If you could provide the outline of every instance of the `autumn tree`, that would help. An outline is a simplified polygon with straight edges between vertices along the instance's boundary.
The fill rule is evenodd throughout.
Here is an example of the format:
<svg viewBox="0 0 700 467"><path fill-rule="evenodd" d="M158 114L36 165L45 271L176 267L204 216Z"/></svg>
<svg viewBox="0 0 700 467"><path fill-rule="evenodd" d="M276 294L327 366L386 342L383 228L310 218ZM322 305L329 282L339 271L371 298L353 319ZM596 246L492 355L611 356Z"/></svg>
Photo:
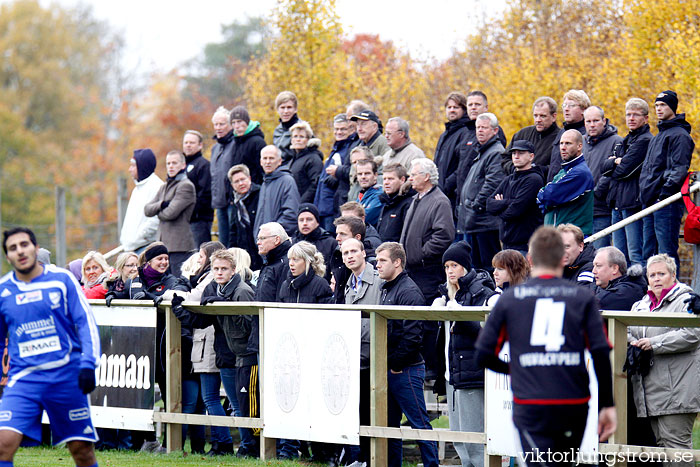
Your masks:
<svg viewBox="0 0 700 467"><path fill-rule="evenodd" d="M444 75L451 88L465 90L480 89L489 96L489 109L497 115L507 134L511 135L521 127L532 124L531 105L538 96L549 95L558 101L568 89L584 89L595 103L604 102L605 79L619 70L605 70L600 68L600 63L620 52L616 46L624 28L620 1L596 0L522 0L510 2L503 15L482 25L468 38L466 49L452 57L448 66L443 68Z"/></svg>
<svg viewBox="0 0 700 467"><path fill-rule="evenodd" d="M275 95L284 90L294 91L299 100L299 116L310 123L317 137L321 138L326 148L332 143L331 122L333 115L343 111L352 94L348 90L356 89L352 82L357 79L341 50L342 29L336 13L334 0L279 0L268 25L270 31L265 40L267 51L265 55L251 62L251 68L245 73L246 91L246 101L252 119L259 120L269 142L278 119L274 105Z"/></svg>
<svg viewBox="0 0 700 467"><path fill-rule="evenodd" d="M0 60L0 102L21 126L15 137L32 140L0 153L3 175L3 217L7 224L32 224L40 231L49 231L54 217L54 186L60 184L67 186L70 204L68 224L103 224L117 219L103 188L109 177L109 161L106 153L100 152L100 146L105 136L105 127L99 123L111 93L109 82L114 64L112 60L121 42L109 32L109 28L94 19L88 8L63 9L54 5L45 9L36 1L27 0L3 4L0 8L0 50L4 51ZM0 147L13 147L3 131ZM104 240L93 236L91 247L98 245Z"/></svg>
<svg viewBox="0 0 700 467"><path fill-rule="evenodd" d="M216 43L210 43L206 44L201 54L187 62L184 67L184 77L186 84L183 95L199 106L207 106L206 111L210 113L211 107L240 101L244 93L242 74L250 60L257 56L262 56L265 52L263 40L265 29L262 18L254 17L241 21L235 21L230 24L221 26L223 41Z"/></svg>

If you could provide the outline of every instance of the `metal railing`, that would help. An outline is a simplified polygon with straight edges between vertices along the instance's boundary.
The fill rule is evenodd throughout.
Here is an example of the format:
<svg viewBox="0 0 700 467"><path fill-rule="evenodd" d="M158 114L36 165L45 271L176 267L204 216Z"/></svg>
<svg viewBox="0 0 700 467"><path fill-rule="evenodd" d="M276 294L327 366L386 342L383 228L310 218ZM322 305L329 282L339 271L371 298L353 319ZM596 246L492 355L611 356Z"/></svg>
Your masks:
<svg viewBox="0 0 700 467"><path fill-rule="evenodd" d="M679 192L644 209L635 214L612 225L584 239L584 243L590 243L609 235L616 231L621 229L628 225L641 219L652 213L677 201L682 198L682 194ZM689 189L690 194L700 191L700 182L695 182Z"/></svg>

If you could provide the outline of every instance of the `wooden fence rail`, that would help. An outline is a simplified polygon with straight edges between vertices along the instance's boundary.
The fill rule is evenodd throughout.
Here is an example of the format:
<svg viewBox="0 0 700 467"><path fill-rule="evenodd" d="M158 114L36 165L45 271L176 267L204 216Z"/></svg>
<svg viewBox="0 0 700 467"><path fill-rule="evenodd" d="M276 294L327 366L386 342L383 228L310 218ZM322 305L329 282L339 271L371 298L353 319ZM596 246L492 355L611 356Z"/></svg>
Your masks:
<svg viewBox="0 0 700 467"><path fill-rule="evenodd" d="M371 461L373 466L387 466L387 438L479 443L486 444L486 433L472 433L387 427L387 351L386 332L388 319L406 319L440 321L484 321L488 315L489 307L467 307L459 309L420 307L395 307L352 305L330 305L312 304L313 308L329 311L360 310L370 318L371 425L359 427L360 436L371 437ZM700 450L685 451L676 449L636 446L627 445L627 378L622 369L626 357L627 327L631 325L682 327L696 327L700 325L700 317L691 314L617 311L605 311L601 313L607 321L609 338L613 346L611 357L613 372L613 388L617 411L618 428L608 444L599 444L599 453L622 453L627 456L642 453L665 453L670 456L677 452L692 452L695 460L700 462ZM275 440L264 436L265 406L261 396L261 418L229 417L182 414L180 323L170 310L170 302L164 302L158 308L166 314L166 351L167 399L164 412L156 412L153 420L165 423L168 451L182 450L182 435L181 424L193 424L238 427L261 428L261 459L275 458ZM243 314L260 316L260 362L263 362L265 309L290 309L309 308L310 304L286 304L253 302L219 303L203 306L193 302L184 302L185 307L195 312L213 315L232 315ZM111 305L128 306L144 306L145 301L114 300ZM486 465L493 467L501 465L501 456L486 455ZM260 364L260 390L263 394L263 373L265 369ZM94 300L92 305L104 305L104 301Z"/></svg>

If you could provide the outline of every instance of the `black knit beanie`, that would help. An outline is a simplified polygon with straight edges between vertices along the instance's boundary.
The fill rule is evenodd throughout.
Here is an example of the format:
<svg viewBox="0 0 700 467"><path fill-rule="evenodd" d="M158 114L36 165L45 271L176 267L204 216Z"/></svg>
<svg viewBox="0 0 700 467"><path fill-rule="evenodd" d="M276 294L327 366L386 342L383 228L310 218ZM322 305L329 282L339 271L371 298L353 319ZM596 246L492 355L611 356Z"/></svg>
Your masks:
<svg viewBox="0 0 700 467"><path fill-rule="evenodd" d="M472 269L472 265L471 246L465 241L459 241L461 242L453 243L445 252L442 259L443 266L448 261L453 261L464 267L467 271Z"/></svg>
<svg viewBox="0 0 700 467"><path fill-rule="evenodd" d="M678 102L678 98L676 92L671 90L667 90L660 93L656 96L655 102L660 101L666 103L670 107L674 114L677 112Z"/></svg>

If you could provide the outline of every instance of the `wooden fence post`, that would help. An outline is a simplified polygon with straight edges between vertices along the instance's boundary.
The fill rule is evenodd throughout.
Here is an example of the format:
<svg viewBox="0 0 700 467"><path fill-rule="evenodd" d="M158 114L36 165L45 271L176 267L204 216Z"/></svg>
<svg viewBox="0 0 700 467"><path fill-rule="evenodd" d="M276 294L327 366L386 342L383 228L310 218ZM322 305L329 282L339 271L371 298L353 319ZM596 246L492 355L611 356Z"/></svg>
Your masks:
<svg viewBox="0 0 700 467"><path fill-rule="evenodd" d="M387 319L373 310L370 314L370 384L371 388L370 399L370 426L387 426L387 352ZM371 438L371 466L382 467L388 465L388 444L386 438Z"/></svg>
<svg viewBox="0 0 700 467"><path fill-rule="evenodd" d="M259 372L260 402L260 415L262 420L265 421L265 398L261 396L264 394L264 373L265 369L262 363L264 360L264 309L261 308L258 315L259 325ZM264 436L264 427L260 434L260 456L261 460L276 459L276 438L268 438Z"/></svg>
<svg viewBox="0 0 700 467"><path fill-rule="evenodd" d="M121 232L128 203L127 179L124 177L119 177L117 181L117 216L118 214L117 224L116 241L119 242Z"/></svg>
<svg viewBox="0 0 700 467"><path fill-rule="evenodd" d="M182 381L181 354L181 324L168 305L157 311L165 313L166 329L166 395L164 403L166 413L182 413ZM173 423L168 423L166 427L167 452L179 451L183 449L182 429L182 425ZM161 364L155 361L156 365Z"/></svg>
<svg viewBox="0 0 700 467"><path fill-rule="evenodd" d="M55 242L56 253L54 263L62 267L67 264L66 243L66 201L65 188L60 186L55 186Z"/></svg>
<svg viewBox="0 0 700 467"><path fill-rule="evenodd" d="M613 395L616 408L617 418L617 429L610 439L609 443L620 444L627 444L627 375L622 369L626 360L627 348L627 325L618 320L613 318L608 320L608 332L613 348L611 355L611 362L613 378Z"/></svg>

